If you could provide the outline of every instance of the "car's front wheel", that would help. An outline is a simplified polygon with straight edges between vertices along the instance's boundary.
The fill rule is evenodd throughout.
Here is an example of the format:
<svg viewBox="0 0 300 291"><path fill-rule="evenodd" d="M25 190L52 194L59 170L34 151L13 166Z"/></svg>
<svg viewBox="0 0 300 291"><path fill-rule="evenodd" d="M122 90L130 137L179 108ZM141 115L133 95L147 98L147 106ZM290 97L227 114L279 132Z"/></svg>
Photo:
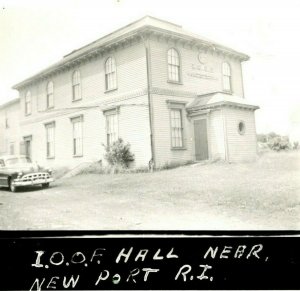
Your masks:
<svg viewBox="0 0 300 291"><path fill-rule="evenodd" d="M11 179L13 178L9 179L9 190L12 192L17 192L17 188L13 183L13 179Z"/></svg>
<svg viewBox="0 0 300 291"><path fill-rule="evenodd" d="M49 187L49 183L43 183L42 186L42 188L48 188Z"/></svg>

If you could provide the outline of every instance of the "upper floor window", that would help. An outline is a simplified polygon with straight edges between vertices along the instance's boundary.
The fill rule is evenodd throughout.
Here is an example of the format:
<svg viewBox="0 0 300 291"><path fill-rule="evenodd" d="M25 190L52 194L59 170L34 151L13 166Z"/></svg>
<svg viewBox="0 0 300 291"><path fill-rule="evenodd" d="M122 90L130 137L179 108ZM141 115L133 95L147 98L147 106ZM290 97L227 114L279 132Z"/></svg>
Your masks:
<svg viewBox="0 0 300 291"><path fill-rule="evenodd" d="M168 58L168 80L174 82L180 82L180 62L179 53L174 48L170 48L172 49L169 49L167 54Z"/></svg>
<svg viewBox="0 0 300 291"><path fill-rule="evenodd" d="M75 70L72 76L72 99L73 101L82 99L81 98L81 90L80 79L80 75L79 71Z"/></svg>
<svg viewBox="0 0 300 291"><path fill-rule="evenodd" d="M50 81L47 86L47 108L53 108L54 106L54 86L52 81Z"/></svg>
<svg viewBox="0 0 300 291"><path fill-rule="evenodd" d="M228 63L226 62L225 61L222 65L223 82L223 90L227 91L231 91L231 69Z"/></svg>
<svg viewBox="0 0 300 291"><path fill-rule="evenodd" d="M31 114L32 109L31 106L31 95L30 91L28 91L25 96L25 115L27 115Z"/></svg>
<svg viewBox="0 0 300 291"><path fill-rule="evenodd" d="M116 71L116 67L114 58L110 57L106 60L105 65L105 82L106 90L110 90L115 89L117 88Z"/></svg>

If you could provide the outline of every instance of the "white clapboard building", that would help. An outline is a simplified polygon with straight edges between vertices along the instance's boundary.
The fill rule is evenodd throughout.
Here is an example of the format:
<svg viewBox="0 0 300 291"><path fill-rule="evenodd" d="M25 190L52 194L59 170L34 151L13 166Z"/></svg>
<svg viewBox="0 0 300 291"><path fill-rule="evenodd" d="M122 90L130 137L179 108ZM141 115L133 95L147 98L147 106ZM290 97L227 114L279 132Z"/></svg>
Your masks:
<svg viewBox="0 0 300 291"><path fill-rule="evenodd" d="M181 26L151 17L147 16L64 56L62 60L14 86L19 92L20 127L18 131L21 145L20 149L37 161L50 166L75 166L81 163L103 160L104 150L103 144L110 144L120 137L131 145L131 149L135 156L134 166L146 166L152 160L157 168L165 163L222 159L232 162L254 160L257 154L255 120L254 113L258 107L249 103L244 97L241 63L250 59L247 55L186 31Z"/></svg>
<svg viewBox="0 0 300 291"><path fill-rule="evenodd" d="M20 128L20 101L18 98L0 106L0 155L6 155L11 154L11 155L20 153L20 143L21 139Z"/></svg>

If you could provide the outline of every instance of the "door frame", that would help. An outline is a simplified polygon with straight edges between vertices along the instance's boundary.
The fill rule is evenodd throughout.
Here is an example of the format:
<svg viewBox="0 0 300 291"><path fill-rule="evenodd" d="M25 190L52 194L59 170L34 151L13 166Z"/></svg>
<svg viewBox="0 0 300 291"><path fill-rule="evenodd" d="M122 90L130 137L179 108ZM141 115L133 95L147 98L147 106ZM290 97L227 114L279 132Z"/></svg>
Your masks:
<svg viewBox="0 0 300 291"><path fill-rule="evenodd" d="M194 161L202 161L202 160L197 160L196 157L196 150L195 133L195 121L201 120L205 119L206 121L206 125L207 141L208 153L208 157L206 160L210 160L211 158L211 144L209 132L209 117L206 113L206 115L201 115L197 116L192 119L193 129L193 140L194 146L193 144L194 154L193 152Z"/></svg>

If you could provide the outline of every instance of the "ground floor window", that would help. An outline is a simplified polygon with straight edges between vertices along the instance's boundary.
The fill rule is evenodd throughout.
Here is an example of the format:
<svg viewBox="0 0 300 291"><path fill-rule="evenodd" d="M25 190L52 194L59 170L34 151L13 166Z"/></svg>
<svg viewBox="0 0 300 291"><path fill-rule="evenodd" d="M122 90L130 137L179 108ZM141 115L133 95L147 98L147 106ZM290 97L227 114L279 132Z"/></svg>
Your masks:
<svg viewBox="0 0 300 291"><path fill-rule="evenodd" d="M10 143L9 151L10 155L14 155L15 153L15 147L14 143Z"/></svg>
<svg viewBox="0 0 300 291"><path fill-rule="evenodd" d="M118 139L118 117L117 113L114 112L106 115L106 130L107 142L107 146L109 146Z"/></svg>
<svg viewBox="0 0 300 291"><path fill-rule="evenodd" d="M73 156L82 156L83 154L83 117L81 116L74 118L71 119L73 128Z"/></svg>
<svg viewBox="0 0 300 291"><path fill-rule="evenodd" d="M31 150L32 136L27 136L25 137L24 138L24 153L27 157L31 158Z"/></svg>
<svg viewBox="0 0 300 291"><path fill-rule="evenodd" d="M170 113L171 117L171 142L172 148L182 148L183 146L183 129L182 114L182 110L180 109L171 109Z"/></svg>
<svg viewBox="0 0 300 291"><path fill-rule="evenodd" d="M56 123L52 122L45 125L46 131L46 152L47 158L54 158L55 156L55 124Z"/></svg>

